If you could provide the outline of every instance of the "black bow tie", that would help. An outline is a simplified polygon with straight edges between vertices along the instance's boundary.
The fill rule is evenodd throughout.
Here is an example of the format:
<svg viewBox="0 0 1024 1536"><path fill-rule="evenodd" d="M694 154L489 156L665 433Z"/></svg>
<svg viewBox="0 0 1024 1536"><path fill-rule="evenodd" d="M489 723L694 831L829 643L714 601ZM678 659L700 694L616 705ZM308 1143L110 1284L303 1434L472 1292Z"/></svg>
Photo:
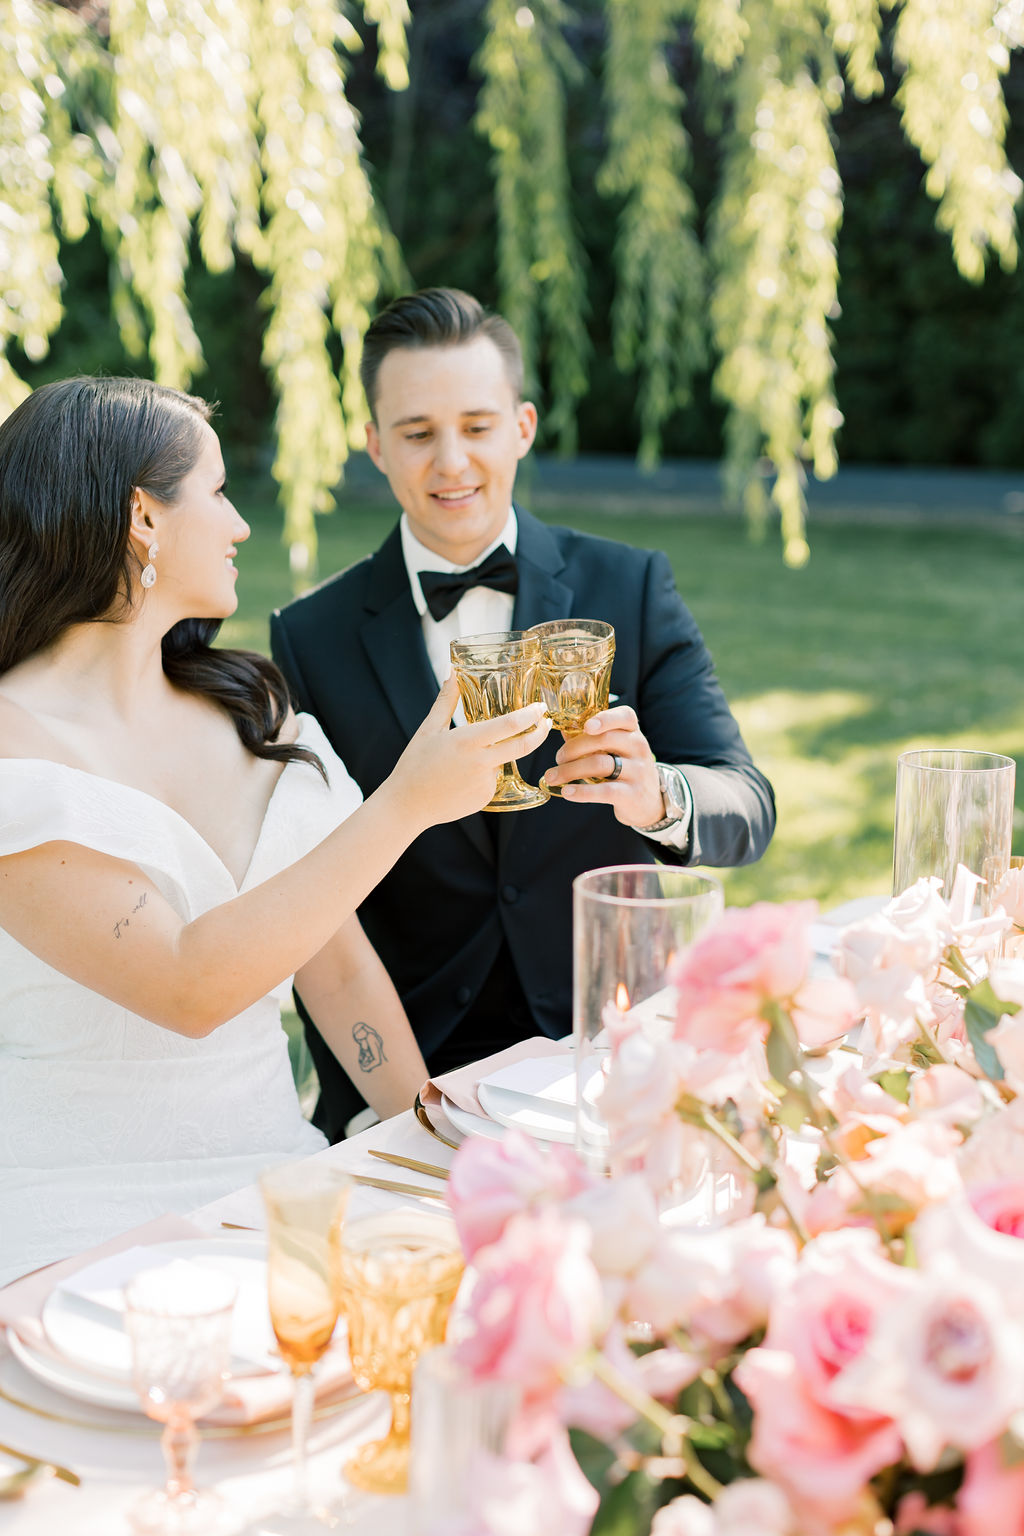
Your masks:
<svg viewBox="0 0 1024 1536"><path fill-rule="evenodd" d="M477 586L486 586L495 590L515 594L518 588L518 569L514 558L505 545L501 545L478 565L463 572L449 573L425 570L419 572L419 580L428 609L434 621L440 621L452 611L466 591Z"/></svg>

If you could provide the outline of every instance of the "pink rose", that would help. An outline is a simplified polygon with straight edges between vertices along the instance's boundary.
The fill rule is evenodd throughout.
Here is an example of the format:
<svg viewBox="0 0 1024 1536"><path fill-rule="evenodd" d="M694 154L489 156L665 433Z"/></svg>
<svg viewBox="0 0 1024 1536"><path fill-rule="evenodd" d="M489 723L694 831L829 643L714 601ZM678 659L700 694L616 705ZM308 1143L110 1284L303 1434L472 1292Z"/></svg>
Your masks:
<svg viewBox="0 0 1024 1536"><path fill-rule="evenodd" d="M980 1122L970 1137L958 1151L957 1160L963 1182L967 1185L983 1184L1004 1178L1008 1169L1024 1167L1024 1095Z"/></svg>
<svg viewBox="0 0 1024 1536"><path fill-rule="evenodd" d="M645 1264L632 1276L625 1299L625 1309L634 1317L650 1323L661 1334L679 1325L694 1335L695 1341L718 1353L765 1325L774 1296L790 1282L795 1264L795 1245L787 1232L768 1227L760 1216L723 1228L664 1228Z"/></svg>
<svg viewBox="0 0 1024 1536"><path fill-rule="evenodd" d="M755 1419L747 1458L755 1469L784 1489L795 1507L797 1530L855 1521L860 1513L865 1485L878 1471L897 1460L901 1452L900 1434L888 1417L854 1418L822 1406L811 1394L794 1357L787 1352L760 1347L748 1352L735 1371L735 1380L752 1405Z"/></svg>
<svg viewBox="0 0 1024 1536"><path fill-rule="evenodd" d="M651 1189L643 1178L634 1175L619 1178L598 1180L563 1206L564 1215L585 1220L591 1234L590 1257L601 1276L627 1276L644 1263L658 1239L660 1230L657 1206Z"/></svg>
<svg viewBox="0 0 1024 1536"><path fill-rule="evenodd" d="M671 1041L657 1039L642 1027L619 1040L613 1048L598 1100L600 1111L609 1128L613 1155L619 1160L642 1154L656 1126L667 1117L675 1118L675 1106L682 1090L675 1050Z"/></svg>
<svg viewBox="0 0 1024 1536"><path fill-rule="evenodd" d="M838 1038L852 1028L864 1012L851 983L847 979L836 977L811 977L806 980L792 996L789 1007L795 1030L802 1045L811 1050L819 1048Z"/></svg>
<svg viewBox="0 0 1024 1536"><path fill-rule="evenodd" d="M621 1329L616 1326L609 1333L601 1347L605 1359L633 1390L661 1401L673 1402L680 1392L698 1376L704 1365L703 1361L674 1347L653 1349L637 1357L625 1342ZM614 1439L637 1421L637 1413L624 1399L595 1376L585 1380L574 1381L561 1392L558 1401L558 1415L565 1425L581 1428L604 1440Z"/></svg>
<svg viewBox="0 0 1024 1536"><path fill-rule="evenodd" d="M651 1528L651 1536L795 1536L794 1516L788 1500L781 1488L765 1480L748 1478L726 1485L710 1507L689 1494L677 1499L657 1512Z"/></svg>
<svg viewBox="0 0 1024 1536"><path fill-rule="evenodd" d="M684 1495L657 1511L650 1529L650 1536L717 1536L718 1526L713 1507L690 1495Z"/></svg>
<svg viewBox="0 0 1024 1536"><path fill-rule="evenodd" d="M788 1352L795 1360L804 1389L820 1404L834 1409L836 1405L831 1395L832 1382L865 1348L887 1310L904 1307L915 1287L907 1271L885 1258L877 1234L866 1229L848 1228L819 1236L804 1248L789 1283L778 1290L772 1304L765 1347Z"/></svg>
<svg viewBox="0 0 1024 1536"><path fill-rule="evenodd" d="M455 1345L456 1359L476 1377L518 1382L528 1398L555 1391L560 1384L562 1370L592 1343L603 1318L604 1302L600 1278L589 1255L590 1233L584 1221L566 1219L551 1206L513 1216L499 1241L477 1250L475 1257L476 1279L468 1297L461 1321L468 1331Z"/></svg>
<svg viewBox="0 0 1024 1536"><path fill-rule="evenodd" d="M955 1536L1019 1536L1024 1527L1024 1464L1004 1465L997 1440L973 1450L966 1459L966 1474L957 1496L958 1521Z"/></svg>
<svg viewBox="0 0 1024 1536"><path fill-rule="evenodd" d="M935 1205L922 1212L913 1226L913 1240L919 1266L924 1271L944 1264L954 1254L960 1270L992 1289L1009 1315L1024 1326L1024 1243L1011 1232L1019 1214L1019 1182L1001 1180L985 1185L968 1185L967 1198L955 1198Z"/></svg>
<svg viewBox="0 0 1024 1536"><path fill-rule="evenodd" d="M763 1217L755 1216L724 1229L720 1235L728 1255L728 1269L724 1283L707 1285L689 1314L689 1328L695 1338L717 1349L729 1348L765 1326L780 1297L788 1293L797 1272L797 1254L794 1240L788 1231L767 1226Z"/></svg>
<svg viewBox="0 0 1024 1536"><path fill-rule="evenodd" d="M758 903L746 909L729 909L683 952L670 977L677 994L676 1037L695 1046L736 1054L745 1049L754 1037L762 1037L768 1028L767 1005L792 999L805 982L812 955L810 927L817 909L813 901L786 905Z"/></svg>
<svg viewBox="0 0 1024 1536"><path fill-rule="evenodd" d="M970 1187L967 1191L971 1206L985 1224L996 1232L1019 1239L1024 1238L1024 1182L1018 1178L1011 1178Z"/></svg>
<svg viewBox="0 0 1024 1536"><path fill-rule="evenodd" d="M569 1198L592 1184L592 1178L570 1149L555 1145L542 1145L518 1131L511 1131L500 1141L479 1137L468 1137L453 1161L446 1191L466 1257L472 1261L479 1249L499 1240L511 1217L543 1200L557 1201Z"/></svg>
<svg viewBox="0 0 1024 1536"><path fill-rule="evenodd" d="M995 887L992 894L993 902L999 905L1017 928L1024 929L1024 868L1011 868Z"/></svg>
<svg viewBox="0 0 1024 1536"><path fill-rule="evenodd" d="M556 1432L544 1454L535 1462L513 1461L478 1451L466 1478L471 1514L454 1531L450 1525L439 1526L436 1536L524 1536L586 1536L599 1503L597 1492L581 1473L563 1432Z"/></svg>
<svg viewBox="0 0 1024 1536"><path fill-rule="evenodd" d="M914 1287L906 1303L879 1316L870 1344L834 1380L830 1395L834 1403L890 1416L898 1426L911 1461L920 1471L932 1471L947 1446L962 1451L974 1450L1002 1431L1013 1412L1024 1404L1024 1387L1017 1368L1021 1340L992 1287L959 1267L950 1253L931 1261L927 1271L906 1271Z"/></svg>
<svg viewBox="0 0 1024 1536"><path fill-rule="evenodd" d="M1013 1014L1003 1015L996 1026L987 1033L987 1041L994 1049L1010 1086L1018 1094L1024 1093L1024 1009Z"/></svg>
<svg viewBox="0 0 1024 1536"><path fill-rule="evenodd" d="M985 1112L986 1105L978 1084L957 1067L946 1064L939 1064L912 1076L910 1087L910 1105L915 1112L951 1126L960 1127L970 1125Z"/></svg>

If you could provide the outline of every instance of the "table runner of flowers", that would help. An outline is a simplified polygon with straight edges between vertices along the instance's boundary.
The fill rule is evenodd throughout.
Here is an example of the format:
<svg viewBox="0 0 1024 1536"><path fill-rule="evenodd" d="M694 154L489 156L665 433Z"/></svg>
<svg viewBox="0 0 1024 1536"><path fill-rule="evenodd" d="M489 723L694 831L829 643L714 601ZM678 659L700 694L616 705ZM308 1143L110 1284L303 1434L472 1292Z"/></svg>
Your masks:
<svg viewBox="0 0 1024 1536"><path fill-rule="evenodd" d="M1017 1536L1024 1531L1024 1025L1024 961L1012 956L1024 923L1024 874L1014 870L979 917L979 880L962 868L946 900L936 879L921 881L875 916L841 931L829 974L814 974L814 902L730 909L680 957L673 968L674 1017L662 1021L608 1010L610 1055L601 1107L611 1129L611 1179L594 1176L568 1148L542 1147L520 1135L467 1141L453 1162L449 1197L474 1279L459 1322L458 1358L475 1378L517 1382L522 1398L504 1457L482 1456L473 1474L473 1513L458 1536L910 1536ZM727 1194L711 1225L672 1221L672 1212L705 1171L704 1187ZM834 1046L859 1022L856 1052Z"/></svg>

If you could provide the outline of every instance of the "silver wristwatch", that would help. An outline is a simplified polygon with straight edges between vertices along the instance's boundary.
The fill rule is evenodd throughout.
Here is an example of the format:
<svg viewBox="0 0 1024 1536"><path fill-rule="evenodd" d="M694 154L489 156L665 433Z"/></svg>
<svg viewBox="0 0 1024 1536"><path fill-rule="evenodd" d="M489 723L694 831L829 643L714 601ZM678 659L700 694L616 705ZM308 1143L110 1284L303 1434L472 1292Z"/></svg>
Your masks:
<svg viewBox="0 0 1024 1536"><path fill-rule="evenodd" d="M656 767L665 807L665 815L653 824L635 829L644 834L664 831L690 815L690 799L683 775L680 769L672 765L657 763Z"/></svg>

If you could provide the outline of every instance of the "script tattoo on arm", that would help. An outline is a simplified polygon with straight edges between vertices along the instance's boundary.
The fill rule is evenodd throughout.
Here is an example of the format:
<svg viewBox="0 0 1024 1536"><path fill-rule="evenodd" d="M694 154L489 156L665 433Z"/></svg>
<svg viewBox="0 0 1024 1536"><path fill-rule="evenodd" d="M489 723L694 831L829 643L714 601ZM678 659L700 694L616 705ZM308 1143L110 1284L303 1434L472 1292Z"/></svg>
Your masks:
<svg viewBox="0 0 1024 1536"><path fill-rule="evenodd" d="M143 892L137 904L132 908L130 913L114 924L113 931L115 939L119 939L122 935L122 930L130 926L130 917L138 912L146 903L148 892Z"/></svg>
<svg viewBox="0 0 1024 1536"><path fill-rule="evenodd" d="M366 1023L360 1022L353 1027L352 1034L358 1046L358 1065L361 1071L368 1074L388 1059L384 1051L382 1037L378 1031Z"/></svg>

